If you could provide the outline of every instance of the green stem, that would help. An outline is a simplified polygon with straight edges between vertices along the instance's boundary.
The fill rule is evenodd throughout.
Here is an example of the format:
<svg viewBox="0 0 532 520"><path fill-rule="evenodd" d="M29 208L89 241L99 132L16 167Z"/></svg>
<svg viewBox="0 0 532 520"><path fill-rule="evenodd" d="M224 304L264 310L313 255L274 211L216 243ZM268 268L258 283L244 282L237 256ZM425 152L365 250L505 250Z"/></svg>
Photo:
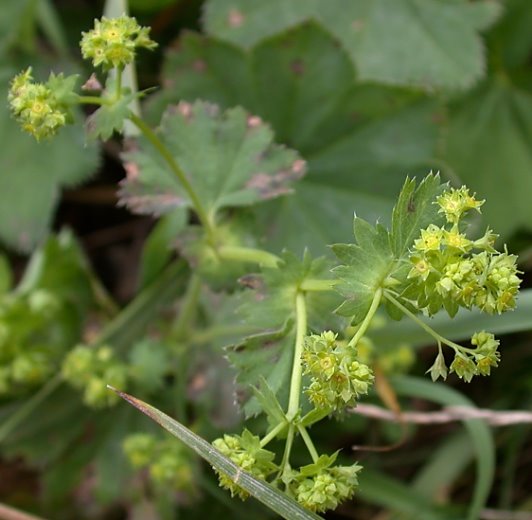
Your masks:
<svg viewBox="0 0 532 520"><path fill-rule="evenodd" d="M302 282L300 288L302 291L311 292L321 292L333 290L335 285L338 284L338 280L330 279L331 280L321 279L307 279Z"/></svg>
<svg viewBox="0 0 532 520"><path fill-rule="evenodd" d="M297 427L300 434L311 456L313 463L316 463L319 458L319 456L315 447L306 429L302 425L298 425Z"/></svg>
<svg viewBox="0 0 532 520"><path fill-rule="evenodd" d="M452 348L455 352L460 351L464 351L474 353L475 349L464 347L449 340L439 334L421 320L405 306L400 303L397 299L393 297L389 291L384 291L384 297L388 300L423 329L439 343L442 343Z"/></svg>
<svg viewBox="0 0 532 520"><path fill-rule="evenodd" d="M293 420L296 416L299 410L302 379L302 368L301 359L303 350L304 340L307 329L307 314L305 296L303 292L298 292L296 296L296 335L293 364L290 387L289 401L287 413L288 420Z"/></svg>
<svg viewBox="0 0 532 520"><path fill-rule="evenodd" d="M244 262L255 263L268 267L276 268L281 260L277 255L258 249L234 246L221 246L216 249L216 251L220 259Z"/></svg>
<svg viewBox="0 0 532 520"><path fill-rule="evenodd" d="M78 96L76 101L80 104L93 104L101 106L104 105L108 105L109 103L110 102L106 99L98 96Z"/></svg>
<svg viewBox="0 0 532 520"><path fill-rule="evenodd" d="M354 347L367 330L380 304L382 298L383 292L382 288L378 288L375 293L369 309L364 319L357 330L355 334L347 346Z"/></svg>
<svg viewBox="0 0 532 520"><path fill-rule="evenodd" d="M192 274L188 282L187 289L183 297L179 314L171 333L172 338L177 342L177 349L175 349L175 357L174 362L175 370L176 414L180 422L187 423L187 400L186 396L188 375L189 343L187 335L193 324L197 310L198 300L201 292L202 282L201 278L196 274Z"/></svg>
<svg viewBox="0 0 532 520"><path fill-rule="evenodd" d="M171 170L175 174L191 201L200 221L206 232L211 245L215 245L215 234L213 224L188 178L185 173L176 161L170 151L159 138L155 132L138 116L131 112L128 117L143 134L167 163Z"/></svg>
<svg viewBox="0 0 532 520"><path fill-rule="evenodd" d="M289 426L284 450L279 473L278 478L285 472L289 465L289 460L293 443L295 430L294 424L290 422Z"/></svg>
<svg viewBox="0 0 532 520"><path fill-rule="evenodd" d="M183 298L179 314L172 332L173 339L181 340L186 335L194 321L197 306L202 284L201 278L196 274L192 274L189 280L186 292Z"/></svg>
<svg viewBox="0 0 532 520"><path fill-rule="evenodd" d="M257 332L257 327L253 327L249 325L222 325L209 328L203 331L197 331L192 333L188 340L189 343L194 344L203 344L208 343L215 339L227 337L249 335Z"/></svg>
<svg viewBox="0 0 532 520"><path fill-rule="evenodd" d="M260 442L260 447L263 448L277 436L283 430L289 425L285 422L281 422L270 431Z"/></svg>
<svg viewBox="0 0 532 520"><path fill-rule="evenodd" d="M52 392L58 388L62 381L61 375L57 374L52 378L31 397L14 413L5 421L0 428L0 442L3 442L7 436L47 398Z"/></svg>
<svg viewBox="0 0 532 520"><path fill-rule="evenodd" d="M115 79L116 83L115 88L116 88L115 93L115 102L119 100L120 100L122 92L122 82L123 68L119 66L116 70L116 75Z"/></svg>

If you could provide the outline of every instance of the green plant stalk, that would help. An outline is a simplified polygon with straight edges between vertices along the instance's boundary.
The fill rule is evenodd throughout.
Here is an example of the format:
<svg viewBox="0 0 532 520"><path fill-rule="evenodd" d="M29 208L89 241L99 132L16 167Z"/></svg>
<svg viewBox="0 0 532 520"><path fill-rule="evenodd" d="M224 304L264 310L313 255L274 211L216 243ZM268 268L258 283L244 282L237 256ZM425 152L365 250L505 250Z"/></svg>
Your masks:
<svg viewBox="0 0 532 520"><path fill-rule="evenodd" d="M241 336L249 335L257 332L257 328L249 325L223 325L219 326L215 326L202 331L198 331L192 332L188 340L189 343L199 345L205 344L217 339L226 337Z"/></svg>
<svg viewBox="0 0 532 520"><path fill-rule="evenodd" d="M261 439L260 443L260 447L263 448L288 426L288 422L281 422L275 426L266 436Z"/></svg>
<svg viewBox="0 0 532 520"><path fill-rule="evenodd" d="M59 387L62 382L61 374L57 374L53 377L32 396L15 412L5 421L0 428L0 443L4 441L7 436L27 417L50 395Z"/></svg>
<svg viewBox="0 0 532 520"><path fill-rule="evenodd" d="M366 332L381 302L383 294L383 290L379 287L376 291L367 314L357 330L355 334L348 344L349 347L353 347L357 344L360 339Z"/></svg>
<svg viewBox="0 0 532 520"><path fill-rule="evenodd" d="M302 377L302 367L301 360L307 327L307 314L305 296L303 292L298 292L296 296L296 339L295 343L293 365L292 370L287 417L289 421L293 421L299 411Z"/></svg>
<svg viewBox="0 0 532 520"><path fill-rule="evenodd" d="M300 288L302 291L311 292L322 292L329 291L333 290L335 285L339 283L339 280L329 279L307 279L302 282Z"/></svg>
<svg viewBox="0 0 532 520"><path fill-rule="evenodd" d="M284 450L279 472L275 480L278 480L285 472L289 467L289 460L294 438L295 431L295 427L293 423L290 423L288 429L287 437Z"/></svg>
<svg viewBox="0 0 532 520"><path fill-rule="evenodd" d="M188 286L182 301L180 312L175 325L171 332L171 336L177 343L178 348L174 362L176 373L175 389L176 393L176 414L179 420L184 423L187 422L187 414L186 397L188 366L188 348L190 344L188 340L187 335L194 321L197 309L198 301L201 292L202 282L201 278L196 274L192 274L188 282Z"/></svg>
<svg viewBox="0 0 532 520"><path fill-rule="evenodd" d="M316 463L319 458L319 456L310 436L307 431L306 428L301 425L297 425L297 428L311 456L313 463Z"/></svg>
<svg viewBox="0 0 532 520"><path fill-rule="evenodd" d="M97 96L78 96L76 100L78 104L92 104L101 106L110 104L110 101L104 98Z"/></svg>
<svg viewBox="0 0 532 520"><path fill-rule="evenodd" d="M121 67L117 67L116 70L116 75L115 79L116 83L115 88L116 88L115 93L115 101L119 101L121 97L122 93L122 82L123 68Z"/></svg>
<svg viewBox="0 0 532 520"><path fill-rule="evenodd" d="M442 336L422 321L407 308L391 295L389 291L384 291L383 296L417 324L423 329L439 343L442 343L452 348L456 352L461 351L474 353L475 349L464 347L449 340Z"/></svg>
<svg viewBox="0 0 532 520"><path fill-rule="evenodd" d="M186 292L183 298L179 314L172 332L172 336L174 339L181 340L187 335L194 321L199 297L201 292L202 282L201 278L196 274L192 274L189 280Z"/></svg>
<svg viewBox="0 0 532 520"><path fill-rule="evenodd" d="M139 129L166 162L179 181L189 197L201 223L203 225L209 241L214 246L215 244L215 229L213 224L188 178L169 150L159 138L155 132L138 116L131 111L128 118Z"/></svg>
<svg viewBox="0 0 532 520"><path fill-rule="evenodd" d="M251 263L256 263L268 267L275 268L282 260L276 255L260 249L235 246L229 246L223 245L215 249L219 259Z"/></svg>

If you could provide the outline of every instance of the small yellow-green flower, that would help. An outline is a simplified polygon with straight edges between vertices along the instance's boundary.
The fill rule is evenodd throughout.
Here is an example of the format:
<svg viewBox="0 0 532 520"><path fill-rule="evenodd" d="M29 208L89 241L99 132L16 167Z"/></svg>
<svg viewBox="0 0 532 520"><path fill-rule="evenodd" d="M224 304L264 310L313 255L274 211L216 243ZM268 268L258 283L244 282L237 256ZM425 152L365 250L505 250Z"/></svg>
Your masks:
<svg viewBox="0 0 532 520"><path fill-rule="evenodd" d="M436 202L440 207L440 212L445 214L447 221L456 225L460 220L463 214L472 209L480 211L480 207L484 204L484 200L479 200L475 199L474 195L470 195L467 187L463 186L458 189L451 188L438 197Z"/></svg>
<svg viewBox="0 0 532 520"><path fill-rule="evenodd" d="M12 81L8 96L8 100L12 113L21 126L23 130L32 135L38 140L54 136L60 128L68 122L69 116L67 108L60 103L52 89L47 84L35 83L32 76L30 68L16 76Z"/></svg>
<svg viewBox="0 0 532 520"><path fill-rule="evenodd" d="M414 245L415 249L421 252L438 251L442 242L443 234L443 230L431 223L426 229L421 230L421 238L415 240Z"/></svg>
<svg viewBox="0 0 532 520"><path fill-rule="evenodd" d="M82 33L82 39L80 43L82 54L85 59L91 59L95 67L101 66L105 69L118 68L123 68L134 60L136 49L140 48L153 49L158 45L149 38L150 28L140 26L134 18L123 15L116 18L108 18L104 17L100 20L95 20L94 27L91 31Z"/></svg>

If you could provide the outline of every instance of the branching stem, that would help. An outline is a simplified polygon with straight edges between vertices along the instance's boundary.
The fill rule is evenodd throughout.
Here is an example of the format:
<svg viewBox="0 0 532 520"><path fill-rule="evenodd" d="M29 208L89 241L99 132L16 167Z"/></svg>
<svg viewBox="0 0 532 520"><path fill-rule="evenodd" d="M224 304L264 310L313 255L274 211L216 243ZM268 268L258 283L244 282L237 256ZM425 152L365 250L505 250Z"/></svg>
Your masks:
<svg viewBox="0 0 532 520"><path fill-rule="evenodd" d="M138 116L130 111L129 118L135 126L139 129L165 161L176 176L189 197L201 223L204 228L210 242L214 247L215 241L215 229L213 224L188 178L173 156L170 151L159 138L155 132Z"/></svg>
<svg viewBox="0 0 532 520"><path fill-rule="evenodd" d="M421 320L405 306L400 303L389 291L384 291L384 297L411 319L437 341L438 344L442 343L452 348L455 352L462 351L474 353L476 351L470 348L464 347L453 342L445 338Z"/></svg>
<svg viewBox="0 0 532 520"><path fill-rule="evenodd" d="M288 426L288 422L281 422L270 431L260 442L261 449L262 448L263 448Z"/></svg>
<svg viewBox="0 0 532 520"><path fill-rule="evenodd" d="M307 431L306 428L301 425L296 426L311 456L313 463L316 463L319 458L319 456L310 436Z"/></svg>
<svg viewBox="0 0 532 520"><path fill-rule="evenodd" d="M361 337L365 334L380 304L382 298L383 292L382 288L379 287L375 293L369 309L364 319L358 328L355 334L347 346L351 347L356 346Z"/></svg>
<svg viewBox="0 0 532 520"><path fill-rule="evenodd" d="M289 403L287 413L287 417L290 421L295 418L299 410L301 388L302 370L301 358L302 356L304 341L307 329L307 313L305 297L304 293L298 292L296 298L296 337L292 373L290 387Z"/></svg>

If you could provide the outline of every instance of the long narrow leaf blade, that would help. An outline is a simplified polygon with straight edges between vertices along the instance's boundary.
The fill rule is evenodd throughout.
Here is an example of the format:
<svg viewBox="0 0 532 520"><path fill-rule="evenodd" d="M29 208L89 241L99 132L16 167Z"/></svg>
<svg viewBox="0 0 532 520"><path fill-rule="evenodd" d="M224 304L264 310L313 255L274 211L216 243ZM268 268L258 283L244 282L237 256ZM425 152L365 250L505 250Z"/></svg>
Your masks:
<svg viewBox="0 0 532 520"><path fill-rule="evenodd" d="M493 482L495 467L495 447L492 432L484 421L476 419L464 420L464 425L470 436L476 455L477 476L472 497L468 511L467 520L473 520L478 519L488 497ZM458 391L438 383L433 383L420 378L403 376L397 376L392 379L393 386L398 394L426 399L447 406L457 405L475 407L474 403Z"/></svg>
<svg viewBox="0 0 532 520"><path fill-rule="evenodd" d="M154 407L128 394L109 387L121 397L157 423L187 445L216 469L225 473L236 483L261 502L287 520L319 520L321 517L303 508L292 499L266 482L257 479L224 456L209 443L178 422Z"/></svg>

